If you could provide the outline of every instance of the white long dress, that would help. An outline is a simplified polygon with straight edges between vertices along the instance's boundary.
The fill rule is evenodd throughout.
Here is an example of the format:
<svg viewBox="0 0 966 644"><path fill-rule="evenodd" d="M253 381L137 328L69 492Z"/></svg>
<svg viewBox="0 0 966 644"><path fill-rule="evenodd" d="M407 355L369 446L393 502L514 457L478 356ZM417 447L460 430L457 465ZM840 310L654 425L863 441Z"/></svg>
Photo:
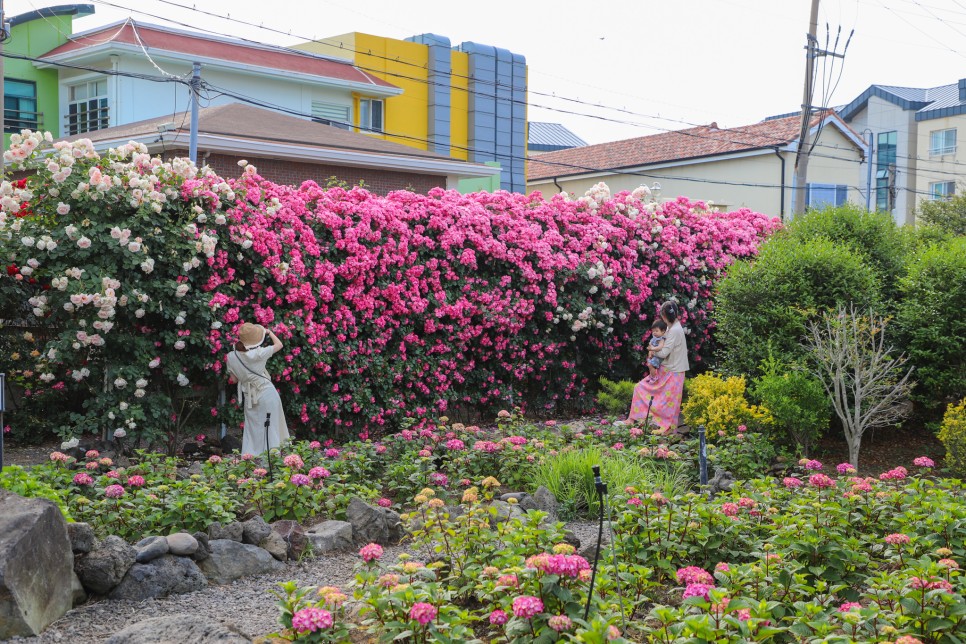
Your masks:
<svg viewBox="0 0 966 644"><path fill-rule="evenodd" d="M243 352L233 351L228 354L227 364L229 372L238 382L238 399L244 406L245 416L242 453L257 455L265 452L270 448L278 448L282 442L290 439L280 397L266 370L267 360L275 353L270 345ZM270 414L269 426L266 433L265 422L267 414ZM268 439L268 447L266 447L266 434Z"/></svg>

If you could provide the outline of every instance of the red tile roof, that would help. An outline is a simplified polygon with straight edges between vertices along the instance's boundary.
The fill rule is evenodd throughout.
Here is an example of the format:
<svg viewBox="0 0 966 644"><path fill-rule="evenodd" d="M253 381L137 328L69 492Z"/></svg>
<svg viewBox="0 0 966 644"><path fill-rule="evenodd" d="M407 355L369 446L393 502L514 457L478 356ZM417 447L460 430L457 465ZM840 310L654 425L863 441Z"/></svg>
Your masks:
<svg viewBox="0 0 966 644"><path fill-rule="evenodd" d="M64 44L44 54L41 58L82 51L87 48L108 43L120 43L139 46L137 35L147 51L165 51L223 60L243 64L306 74L391 88L395 86L360 69L349 63L328 59L305 52L299 53L291 50L211 38L203 35L165 29L128 20L124 24L116 23L86 34L75 36Z"/></svg>
<svg viewBox="0 0 966 644"><path fill-rule="evenodd" d="M714 124L630 139L552 152L529 158L527 180L532 181L550 178L584 174L611 169L635 167L664 162L699 158L784 145L799 139L801 116L796 116L763 121L756 124L721 130ZM815 115L812 120L813 127L824 115ZM832 114L833 118L840 122L839 116Z"/></svg>

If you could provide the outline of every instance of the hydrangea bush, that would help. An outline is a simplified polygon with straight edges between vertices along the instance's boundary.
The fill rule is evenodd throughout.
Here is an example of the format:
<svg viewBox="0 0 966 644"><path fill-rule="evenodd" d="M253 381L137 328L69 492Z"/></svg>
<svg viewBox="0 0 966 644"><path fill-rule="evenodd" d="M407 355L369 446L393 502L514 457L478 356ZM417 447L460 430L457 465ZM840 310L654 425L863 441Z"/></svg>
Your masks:
<svg viewBox="0 0 966 644"><path fill-rule="evenodd" d="M286 344L285 352L270 363L291 423L320 432L368 433L405 416L423 417L452 407L488 410L507 402L554 411L593 404L588 394L601 374L639 376L647 328L661 299L678 298L696 366L710 354L712 294L717 277L736 258L750 257L780 222L746 210L722 214L683 199L656 205L643 192L611 194L601 185L581 200L501 192L464 195L439 189L424 195L401 191L380 198L362 189L280 186L262 179L250 165L238 180L225 180L180 158L164 163L133 143L99 156L88 141L58 142L51 155L38 156L46 141L27 132L12 141L10 161L35 171L22 182L0 184L0 252L8 269L0 274L4 311L30 306L24 317L48 331L3 366L39 405L73 400L60 432L119 429L173 445L183 427L219 413L213 386L223 378L224 356L237 325L247 320L269 325Z"/></svg>

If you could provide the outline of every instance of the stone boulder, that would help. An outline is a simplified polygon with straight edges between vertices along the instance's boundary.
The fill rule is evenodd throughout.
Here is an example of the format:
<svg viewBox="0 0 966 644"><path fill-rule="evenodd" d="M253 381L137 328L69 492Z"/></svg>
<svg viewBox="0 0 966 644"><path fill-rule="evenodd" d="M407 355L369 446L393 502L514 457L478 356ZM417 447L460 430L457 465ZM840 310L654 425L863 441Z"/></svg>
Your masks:
<svg viewBox="0 0 966 644"><path fill-rule="evenodd" d="M49 500L36 498L26 499L0 488L0 640L6 640L15 636L31 636L39 634L45 627L65 614L72 606L73 557L65 519L57 506Z"/></svg>
<svg viewBox="0 0 966 644"><path fill-rule="evenodd" d="M715 468L714 475L712 479L708 482L708 489L709 493L712 497L723 492L730 492L735 481L734 477L729 471L719 468Z"/></svg>
<svg viewBox="0 0 966 644"><path fill-rule="evenodd" d="M259 543L259 547L269 552L276 560L284 562L288 557L288 545L283 537L279 533L272 531L263 541Z"/></svg>
<svg viewBox="0 0 966 644"><path fill-rule="evenodd" d="M329 520L312 527L306 531L306 536L311 546L313 555L316 556L335 551L345 551L354 549L353 530L351 523L341 521Z"/></svg>
<svg viewBox="0 0 966 644"><path fill-rule="evenodd" d="M588 543L578 550L578 554L586 559L588 562L593 563L598 547L596 536L595 534ZM600 551L599 559L603 560L607 553L607 549L610 545L610 538L608 533L606 530L601 541L602 547Z"/></svg>
<svg viewBox="0 0 966 644"><path fill-rule="evenodd" d="M198 547L194 554L190 555L197 563L205 559L210 555L209 538L206 532L197 531L192 535L198 543Z"/></svg>
<svg viewBox="0 0 966 644"><path fill-rule="evenodd" d="M256 545L262 541L272 532L272 528L264 520L261 516L256 516L251 519L242 523L243 531L242 542L247 544Z"/></svg>
<svg viewBox="0 0 966 644"><path fill-rule="evenodd" d="M536 509L547 513L550 521L554 522L558 521L558 509L559 505L557 499L547 487L543 486L539 486L533 495L533 499L536 503Z"/></svg>
<svg viewBox="0 0 966 644"><path fill-rule="evenodd" d="M72 550L74 554L84 554L90 552L94 547L96 543L96 538L92 527L86 523L68 523L67 528Z"/></svg>
<svg viewBox="0 0 966 644"><path fill-rule="evenodd" d="M367 504L359 498L351 498L347 510L347 520L352 526L354 540L359 544L376 543L383 545L392 545L398 543L405 534L399 514L388 508L384 508Z"/></svg>
<svg viewBox="0 0 966 644"><path fill-rule="evenodd" d="M208 531L209 540L230 540L239 542L243 542L244 531L244 527L242 523L238 522L233 522L223 526L218 521L209 526Z"/></svg>
<svg viewBox="0 0 966 644"><path fill-rule="evenodd" d="M520 509L518 504L511 504L507 502L498 500L491 501L490 507L496 510L495 514L490 514L490 521L491 527L495 529L498 525L513 519L522 518L525 513Z"/></svg>
<svg viewBox="0 0 966 644"><path fill-rule="evenodd" d="M146 563L134 563L123 579L107 596L111 599L121 599L138 601L199 590L207 586L207 579L192 559L167 554Z"/></svg>
<svg viewBox="0 0 966 644"><path fill-rule="evenodd" d="M192 556L197 552L200 546L199 542L193 535L183 532L166 536L170 553L179 556Z"/></svg>
<svg viewBox="0 0 966 644"><path fill-rule="evenodd" d="M209 542L211 551L210 556L199 563L200 568L211 583L222 585L243 577L268 573L283 570L286 566L273 558L270 553L260 547L227 539L216 539Z"/></svg>
<svg viewBox="0 0 966 644"><path fill-rule="evenodd" d="M106 644L179 644L189 642L193 644L251 644L252 640L232 624L219 623L202 616L186 614L152 618L129 625L106 640Z"/></svg>
<svg viewBox="0 0 966 644"><path fill-rule="evenodd" d="M136 560L136 549L118 536L111 535L99 542L91 552L78 557L74 564L74 568L84 587L90 592L104 596L120 582Z"/></svg>
<svg viewBox="0 0 966 644"><path fill-rule="evenodd" d="M304 551L308 541L306 537L304 528L298 522L290 520L280 520L271 524L272 531L282 537L287 545L287 558L293 560L298 560Z"/></svg>
<svg viewBox="0 0 966 644"><path fill-rule="evenodd" d="M167 539L162 536L152 536L141 540L135 545L136 553L135 562L141 564L147 563L170 552Z"/></svg>

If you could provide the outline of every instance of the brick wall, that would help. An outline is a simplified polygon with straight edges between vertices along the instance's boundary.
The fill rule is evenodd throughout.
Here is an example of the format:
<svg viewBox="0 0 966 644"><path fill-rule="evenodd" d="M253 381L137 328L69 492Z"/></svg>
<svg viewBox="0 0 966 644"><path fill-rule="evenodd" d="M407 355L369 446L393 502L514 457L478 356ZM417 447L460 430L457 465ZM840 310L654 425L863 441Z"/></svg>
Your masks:
<svg viewBox="0 0 966 644"><path fill-rule="evenodd" d="M417 193L425 193L435 187L446 187L446 177L366 168L356 168L299 162L287 160L260 158L243 155L210 154L207 159L203 159L203 152L199 152L199 164L209 164L215 172L227 178L238 177L241 171L237 161L243 157L256 167L261 176L276 183L291 185L298 185L307 180L313 180L324 187L331 176L355 186L362 180L367 190L380 195L384 195L393 190L409 189ZM187 150L171 150L165 153L164 158L168 159L175 156L187 156Z"/></svg>

